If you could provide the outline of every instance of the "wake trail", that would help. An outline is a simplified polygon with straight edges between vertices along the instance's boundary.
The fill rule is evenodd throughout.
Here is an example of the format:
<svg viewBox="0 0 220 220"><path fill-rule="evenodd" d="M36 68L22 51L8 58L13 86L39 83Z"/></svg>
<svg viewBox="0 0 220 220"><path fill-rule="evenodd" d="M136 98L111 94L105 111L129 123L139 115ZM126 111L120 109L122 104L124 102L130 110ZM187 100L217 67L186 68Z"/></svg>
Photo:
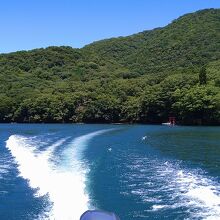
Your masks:
<svg viewBox="0 0 220 220"><path fill-rule="evenodd" d="M15 135L10 136L6 143L6 146L10 151L18 166L19 174L21 177L27 180L30 187L37 190L36 191L35 197L44 196L48 198L50 203L47 210L42 213L39 217L39 219L74 220L78 220L83 212L89 209L89 198L86 189L86 180L89 169L88 168L82 159L82 155L88 144L91 139L110 130L108 129L90 133L76 138L69 144L65 148L61 154L62 158L61 162L58 166L52 162L53 157L56 149L64 144L67 139L66 137L56 142L43 151L39 151L37 144L32 142L31 138Z"/></svg>
<svg viewBox="0 0 220 220"><path fill-rule="evenodd" d="M169 161L163 162L159 160L149 160L149 158L137 158L129 167L132 173L129 177L129 182L134 184L129 185L131 193L141 198L145 202L153 204L150 212L158 212L166 210L180 210L178 209L186 210L189 215L189 219L204 219L208 220L215 219L220 219L220 185L217 181L213 180L204 174L194 170L183 168L177 163L167 162Z"/></svg>

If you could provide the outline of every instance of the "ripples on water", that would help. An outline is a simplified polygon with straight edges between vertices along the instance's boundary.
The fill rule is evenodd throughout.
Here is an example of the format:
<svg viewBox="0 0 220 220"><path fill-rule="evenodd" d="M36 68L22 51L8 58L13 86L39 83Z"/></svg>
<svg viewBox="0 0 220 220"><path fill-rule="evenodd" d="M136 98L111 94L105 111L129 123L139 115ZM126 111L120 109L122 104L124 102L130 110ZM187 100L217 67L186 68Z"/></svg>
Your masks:
<svg viewBox="0 0 220 220"><path fill-rule="evenodd" d="M60 219L64 220L69 219L78 220L81 213L90 208L99 208L118 213L122 220L161 219L220 219L220 173L218 169L219 163L219 136L214 134L220 132L219 128L203 130L201 135L201 128L169 128L158 126L128 126L84 125L80 126L50 125L47 129L42 125L32 126L27 129L25 125L19 127L18 134L12 135L6 134L3 139L7 141L6 147L2 144L0 151L2 151L0 158L0 203L9 201L9 197L4 195L9 194L12 200L22 202L23 206L14 206L14 215L10 212L11 206L3 206L1 215L1 204L0 208L0 219ZM12 133L14 126L8 126L8 133ZM27 185L20 180L26 180ZM20 131L25 128L25 133Z"/></svg>
<svg viewBox="0 0 220 220"><path fill-rule="evenodd" d="M149 209L145 210L147 216L147 212L155 212L159 211L170 210L177 215L179 219L182 214L181 211L188 212L189 219L200 218L207 219L211 218L216 219L220 218L220 187L219 183L206 177L198 171L192 170L187 170L183 168L177 163L172 164L169 162L164 162L156 160L149 160L149 158L133 159L135 158L129 158L132 162L132 164L127 166L128 170L127 174L123 176L121 181L128 187L123 193L128 195L130 193L135 195L144 202L151 204ZM142 214L139 216L143 216L143 212Z"/></svg>

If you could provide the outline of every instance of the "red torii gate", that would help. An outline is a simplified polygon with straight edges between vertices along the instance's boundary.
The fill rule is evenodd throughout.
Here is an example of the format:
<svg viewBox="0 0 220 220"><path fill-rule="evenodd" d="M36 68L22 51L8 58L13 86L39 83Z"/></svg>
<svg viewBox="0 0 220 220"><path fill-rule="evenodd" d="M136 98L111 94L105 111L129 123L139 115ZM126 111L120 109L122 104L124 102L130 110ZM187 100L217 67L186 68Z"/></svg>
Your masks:
<svg viewBox="0 0 220 220"><path fill-rule="evenodd" d="M169 117L169 121L170 125L175 125L176 123L176 118L174 117Z"/></svg>

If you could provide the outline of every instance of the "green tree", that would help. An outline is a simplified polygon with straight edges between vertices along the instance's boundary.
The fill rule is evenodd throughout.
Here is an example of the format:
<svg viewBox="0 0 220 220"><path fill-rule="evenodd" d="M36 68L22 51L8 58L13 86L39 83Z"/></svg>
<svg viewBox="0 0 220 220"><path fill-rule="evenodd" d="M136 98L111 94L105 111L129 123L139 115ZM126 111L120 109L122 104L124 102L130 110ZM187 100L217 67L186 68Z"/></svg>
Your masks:
<svg viewBox="0 0 220 220"><path fill-rule="evenodd" d="M206 67L203 66L200 71L199 76L199 81L200 85L204 85L207 84L207 76Z"/></svg>
<svg viewBox="0 0 220 220"><path fill-rule="evenodd" d="M189 89L184 88L182 89L177 89L174 94L175 100L174 105L173 103L173 108L176 113L176 114L181 121L186 124L204 124L219 123L219 108L220 106L219 93L218 89L212 86L206 86L208 87L200 86L195 86Z"/></svg>

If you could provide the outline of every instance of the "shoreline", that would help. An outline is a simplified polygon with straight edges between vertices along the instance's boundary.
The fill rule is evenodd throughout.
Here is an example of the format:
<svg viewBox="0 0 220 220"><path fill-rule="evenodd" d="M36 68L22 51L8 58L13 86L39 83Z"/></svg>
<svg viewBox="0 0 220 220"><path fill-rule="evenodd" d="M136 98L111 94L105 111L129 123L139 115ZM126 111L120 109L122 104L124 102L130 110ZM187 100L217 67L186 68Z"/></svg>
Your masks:
<svg viewBox="0 0 220 220"><path fill-rule="evenodd" d="M94 123L78 122L58 122L0 122L0 124L20 124L29 125L27 124L34 125L32 124L41 125L45 124L50 125L56 124L59 125L132 125L143 125L156 126L173 127L185 126L202 127L219 127L220 125L220 124L183 124L169 125L165 125L162 123L128 123L122 122L108 123L102 122L98 123Z"/></svg>

